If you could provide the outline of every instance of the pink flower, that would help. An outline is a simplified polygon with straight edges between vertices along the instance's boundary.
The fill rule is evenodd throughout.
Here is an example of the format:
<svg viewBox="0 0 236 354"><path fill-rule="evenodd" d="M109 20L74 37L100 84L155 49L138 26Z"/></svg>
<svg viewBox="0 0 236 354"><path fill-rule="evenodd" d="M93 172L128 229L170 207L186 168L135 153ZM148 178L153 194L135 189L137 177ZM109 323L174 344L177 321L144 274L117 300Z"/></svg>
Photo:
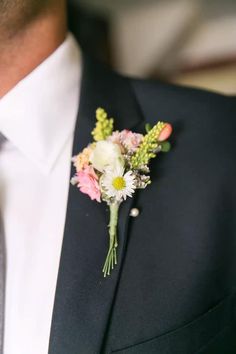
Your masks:
<svg viewBox="0 0 236 354"><path fill-rule="evenodd" d="M143 137L143 135L142 134L134 133L131 131L127 130L123 130L122 132L121 130L121 143L125 146L128 151L134 152L139 146L142 141Z"/></svg>
<svg viewBox="0 0 236 354"><path fill-rule="evenodd" d="M126 152L124 150L124 146L122 145L121 138L121 133L118 131L114 131L111 136L108 137L107 140L113 143L118 145L120 148L122 153Z"/></svg>
<svg viewBox="0 0 236 354"><path fill-rule="evenodd" d="M124 150L128 150L128 152L134 152L139 146L142 141L143 137L143 135L141 134L131 132L133 131L128 130L124 130L120 132L117 131L113 132L113 134L107 139L110 141L117 144L121 147L122 152L124 152Z"/></svg>
<svg viewBox="0 0 236 354"><path fill-rule="evenodd" d="M95 200L99 202L101 202L101 194L98 181L98 177L95 172L92 166L87 166L87 167L77 173L78 188L79 187L81 192L88 195L91 199L91 200Z"/></svg>

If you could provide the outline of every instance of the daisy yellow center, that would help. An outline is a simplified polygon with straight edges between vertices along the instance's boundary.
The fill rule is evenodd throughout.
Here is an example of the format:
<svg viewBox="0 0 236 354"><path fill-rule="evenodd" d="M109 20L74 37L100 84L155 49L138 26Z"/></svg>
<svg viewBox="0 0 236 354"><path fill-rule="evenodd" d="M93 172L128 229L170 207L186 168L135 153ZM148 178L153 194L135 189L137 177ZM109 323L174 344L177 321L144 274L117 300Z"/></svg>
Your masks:
<svg viewBox="0 0 236 354"><path fill-rule="evenodd" d="M117 177L113 179L112 183L113 187L117 190L123 190L126 186L126 182L124 178L122 177Z"/></svg>

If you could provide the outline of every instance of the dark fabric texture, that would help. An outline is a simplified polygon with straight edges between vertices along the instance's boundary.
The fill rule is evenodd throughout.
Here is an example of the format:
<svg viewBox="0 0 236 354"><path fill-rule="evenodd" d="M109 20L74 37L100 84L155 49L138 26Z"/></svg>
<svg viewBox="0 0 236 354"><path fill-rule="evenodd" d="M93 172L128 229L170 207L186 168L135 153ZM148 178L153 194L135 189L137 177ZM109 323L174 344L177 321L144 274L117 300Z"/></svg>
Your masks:
<svg viewBox="0 0 236 354"><path fill-rule="evenodd" d="M109 215L106 205L93 202L74 187L70 187L64 239L52 323L49 354L106 354L110 353L133 354L225 354L236 353L236 256L236 103L235 98L193 89L122 77L84 56L82 87L77 126L75 132L73 154L77 153L91 141L90 133L94 124L95 111L98 106L104 107L115 120L117 130L127 128L142 132L146 122L153 124L158 120L169 121L175 129L171 138L172 150L167 154L162 153L152 162L151 169L152 184L122 205L119 221L119 264L108 279L104 279L101 272L108 244L107 227ZM132 206L140 209L140 217L130 218L129 213Z"/></svg>

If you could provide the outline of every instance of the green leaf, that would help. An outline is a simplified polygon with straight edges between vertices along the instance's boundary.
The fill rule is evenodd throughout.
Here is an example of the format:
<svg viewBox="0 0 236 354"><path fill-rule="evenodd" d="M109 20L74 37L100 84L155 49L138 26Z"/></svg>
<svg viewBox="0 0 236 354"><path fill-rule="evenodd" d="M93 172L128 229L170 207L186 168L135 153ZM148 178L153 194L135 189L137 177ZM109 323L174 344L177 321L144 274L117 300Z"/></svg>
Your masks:
<svg viewBox="0 0 236 354"><path fill-rule="evenodd" d="M145 123L145 129L147 134L152 128L151 126L148 122L146 125Z"/></svg>
<svg viewBox="0 0 236 354"><path fill-rule="evenodd" d="M162 152L166 152L165 153L170 151L171 147L171 146L170 142L166 141L164 142L158 144L160 144L162 149L161 150Z"/></svg>

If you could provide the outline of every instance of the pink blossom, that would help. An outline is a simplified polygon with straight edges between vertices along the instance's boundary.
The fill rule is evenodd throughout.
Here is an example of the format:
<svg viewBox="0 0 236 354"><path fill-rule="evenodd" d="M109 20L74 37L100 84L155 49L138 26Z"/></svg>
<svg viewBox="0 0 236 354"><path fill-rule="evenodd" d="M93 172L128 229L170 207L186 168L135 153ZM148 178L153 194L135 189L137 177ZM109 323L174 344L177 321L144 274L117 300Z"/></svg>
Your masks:
<svg viewBox="0 0 236 354"><path fill-rule="evenodd" d="M95 201L101 202L101 194L98 181L98 177L95 172L92 166L87 166L87 167L77 173L78 187L79 187L81 192L87 194L93 200L97 200Z"/></svg>
<svg viewBox="0 0 236 354"><path fill-rule="evenodd" d="M128 152L134 152L139 146L142 141L143 137L143 135L141 134L131 132L133 131L128 130L124 130L120 132L116 131L109 137L109 141L110 141L117 144L121 147L122 152L124 152L124 150L128 150Z"/></svg>
<svg viewBox="0 0 236 354"><path fill-rule="evenodd" d="M136 150L140 144L143 138L143 136L142 134L134 133L131 131L127 130L123 130L122 132L121 130L121 142L128 150L132 152Z"/></svg>
<svg viewBox="0 0 236 354"><path fill-rule="evenodd" d="M120 148L122 153L124 153L124 147L122 146L121 137L121 133L118 131L114 131L111 136L109 136L107 140L113 143L118 145Z"/></svg>

